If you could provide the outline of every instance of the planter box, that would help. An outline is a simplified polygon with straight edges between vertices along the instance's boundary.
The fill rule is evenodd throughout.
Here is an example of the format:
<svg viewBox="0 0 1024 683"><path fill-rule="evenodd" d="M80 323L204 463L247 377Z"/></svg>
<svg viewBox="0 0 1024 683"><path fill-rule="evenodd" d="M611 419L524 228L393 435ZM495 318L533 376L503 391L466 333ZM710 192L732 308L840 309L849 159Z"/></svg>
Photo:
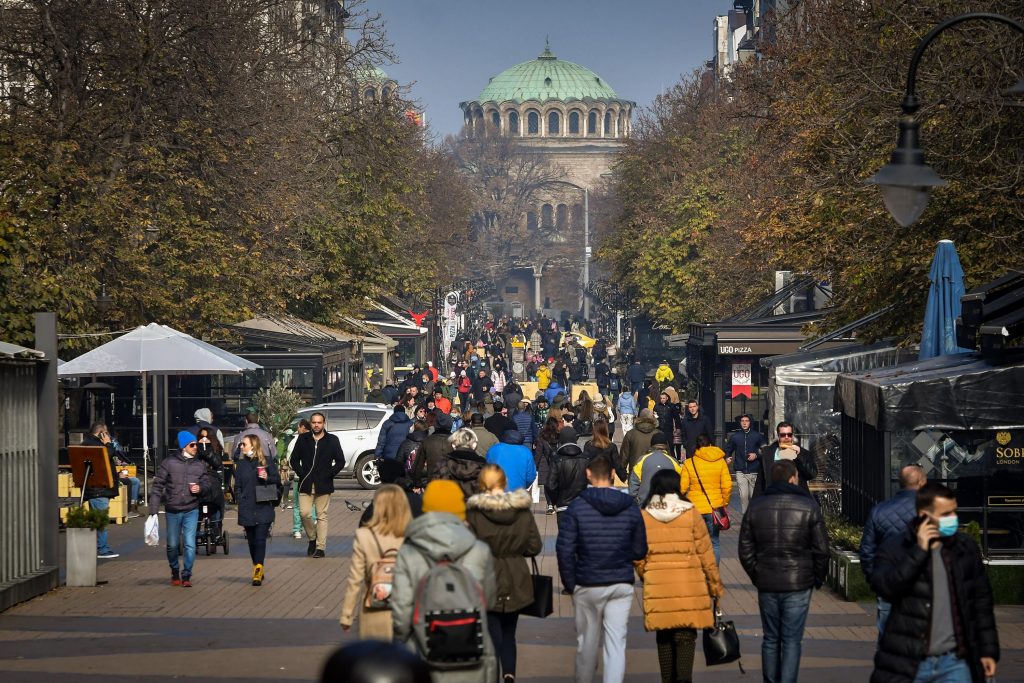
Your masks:
<svg viewBox="0 0 1024 683"><path fill-rule="evenodd" d="M66 585L82 587L96 585L97 569L97 533L95 529L79 528L67 528L66 533L66 560L67 570Z"/></svg>
<svg viewBox="0 0 1024 683"><path fill-rule="evenodd" d="M829 565L826 584L844 600L857 602L874 599L874 595L867 583L860 567L860 561L857 553L830 548Z"/></svg>

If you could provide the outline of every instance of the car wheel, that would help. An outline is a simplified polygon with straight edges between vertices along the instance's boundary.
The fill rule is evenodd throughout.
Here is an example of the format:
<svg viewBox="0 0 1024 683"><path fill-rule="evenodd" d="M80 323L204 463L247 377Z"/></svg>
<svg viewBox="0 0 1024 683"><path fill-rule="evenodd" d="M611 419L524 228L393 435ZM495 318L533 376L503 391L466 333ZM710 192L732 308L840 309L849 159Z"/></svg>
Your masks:
<svg viewBox="0 0 1024 683"><path fill-rule="evenodd" d="M366 453L359 457L354 468L356 479L360 486L364 489L371 490L375 490L380 487L381 483L380 477L376 463L376 459L373 453Z"/></svg>

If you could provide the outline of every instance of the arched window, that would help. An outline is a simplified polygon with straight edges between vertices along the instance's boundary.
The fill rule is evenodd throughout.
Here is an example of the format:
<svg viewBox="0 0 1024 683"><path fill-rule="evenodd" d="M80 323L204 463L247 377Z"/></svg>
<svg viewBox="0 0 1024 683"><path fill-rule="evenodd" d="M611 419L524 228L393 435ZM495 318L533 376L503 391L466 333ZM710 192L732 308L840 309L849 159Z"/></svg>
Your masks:
<svg viewBox="0 0 1024 683"><path fill-rule="evenodd" d="M538 227L537 214L533 211L528 211L527 214L527 229L531 231L536 231Z"/></svg>
<svg viewBox="0 0 1024 683"><path fill-rule="evenodd" d="M583 208L584 207L578 203L573 205L571 214L572 218L572 226L574 230L582 230L584 217Z"/></svg>
<svg viewBox="0 0 1024 683"><path fill-rule="evenodd" d="M598 115L597 111L593 110L588 113L587 130L587 134L592 135L597 133L598 119Z"/></svg>
<svg viewBox="0 0 1024 683"><path fill-rule="evenodd" d="M493 125L496 130L500 130L501 123L501 119L500 115L498 111L495 110L491 112L491 121Z"/></svg>
<svg viewBox="0 0 1024 683"><path fill-rule="evenodd" d="M530 111L528 114L528 134L533 135L539 134L539 116L538 112L534 111Z"/></svg>
<svg viewBox="0 0 1024 683"><path fill-rule="evenodd" d="M367 101L371 101L375 100L375 96L376 94L374 88L365 88L363 95Z"/></svg>
<svg viewBox="0 0 1024 683"><path fill-rule="evenodd" d="M382 91L382 99L386 100L390 98L392 94L392 89L389 87L385 87Z"/></svg>
<svg viewBox="0 0 1024 683"><path fill-rule="evenodd" d="M569 133L577 135L580 134L580 116L579 112L574 111L569 114Z"/></svg>
<svg viewBox="0 0 1024 683"><path fill-rule="evenodd" d="M560 232L565 231L568 225L568 207L564 204L558 204L556 212L556 227Z"/></svg>
<svg viewBox="0 0 1024 683"><path fill-rule="evenodd" d="M558 112L553 111L548 114L548 129L547 131L549 135L556 135L560 133L560 116Z"/></svg>
<svg viewBox="0 0 1024 683"><path fill-rule="evenodd" d="M620 137L624 137L625 133L625 116L624 112L620 111L618 117L617 129L617 133Z"/></svg>
<svg viewBox="0 0 1024 683"><path fill-rule="evenodd" d="M554 210L552 204L545 204L542 206L541 219L541 228L549 228L554 227Z"/></svg>
<svg viewBox="0 0 1024 683"><path fill-rule="evenodd" d="M519 116L516 111L511 111L508 115L508 130L511 135L518 136L520 133L520 125Z"/></svg>
<svg viewBox="0 0 1024 683"><path fill-rule="evenodd" d="M612 134L612 117L611 112L606 112L604 119L604 130L603 135L606 137L610 137Z"/></svg>

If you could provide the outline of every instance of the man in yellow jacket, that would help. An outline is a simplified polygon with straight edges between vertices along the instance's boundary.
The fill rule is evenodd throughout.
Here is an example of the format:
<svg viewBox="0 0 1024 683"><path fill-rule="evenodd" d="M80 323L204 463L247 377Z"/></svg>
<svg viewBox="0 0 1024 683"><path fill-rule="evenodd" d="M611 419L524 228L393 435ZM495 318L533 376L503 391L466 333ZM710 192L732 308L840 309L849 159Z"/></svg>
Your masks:
<svg viewBox="0 0 1024 683"><path fill-rule="evenodd" d="M639 459L635 465L630 469L627 485L629 494L641 505L646 500L654 474L658 471L665 469L674 469L677 473L681 473L681 467L678 461L669 454L668 438L662 431L658 430L653 433L650 441L651 451Z"/></svg>
<svg viewBox="0 0 1024 683"><path fill-rule="evenodd" d="M712 446L708 437L702 434L697 437L697 447L693 456L686 459L681 472L681 490L695 506L704 519L711 536L716 562L720 563L719 529L714 525L712 511L728 505L731 496L733 483L730 474L724 451L716 446Z"/></svg>
<svg viewBox="0 0 1024 683"><path fill-rule="evenodd" d="M551 371L547 364L541 364L537 369L536 373L538 386L539 390L544 391L549 387L551 379Z"/></svg>

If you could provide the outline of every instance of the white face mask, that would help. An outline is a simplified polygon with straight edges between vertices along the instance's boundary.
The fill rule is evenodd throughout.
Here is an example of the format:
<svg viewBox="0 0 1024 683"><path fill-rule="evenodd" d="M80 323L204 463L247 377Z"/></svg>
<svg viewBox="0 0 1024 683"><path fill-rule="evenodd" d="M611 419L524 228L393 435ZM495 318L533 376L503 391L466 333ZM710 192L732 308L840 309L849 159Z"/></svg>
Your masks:
<svg viewBox="0 0 1024 683"><path fill-rule="evenodd" d="M183 449L181 452L183 457L187 460L192 459L194 458L194 454L190 454L188 451Z"/></svg>

